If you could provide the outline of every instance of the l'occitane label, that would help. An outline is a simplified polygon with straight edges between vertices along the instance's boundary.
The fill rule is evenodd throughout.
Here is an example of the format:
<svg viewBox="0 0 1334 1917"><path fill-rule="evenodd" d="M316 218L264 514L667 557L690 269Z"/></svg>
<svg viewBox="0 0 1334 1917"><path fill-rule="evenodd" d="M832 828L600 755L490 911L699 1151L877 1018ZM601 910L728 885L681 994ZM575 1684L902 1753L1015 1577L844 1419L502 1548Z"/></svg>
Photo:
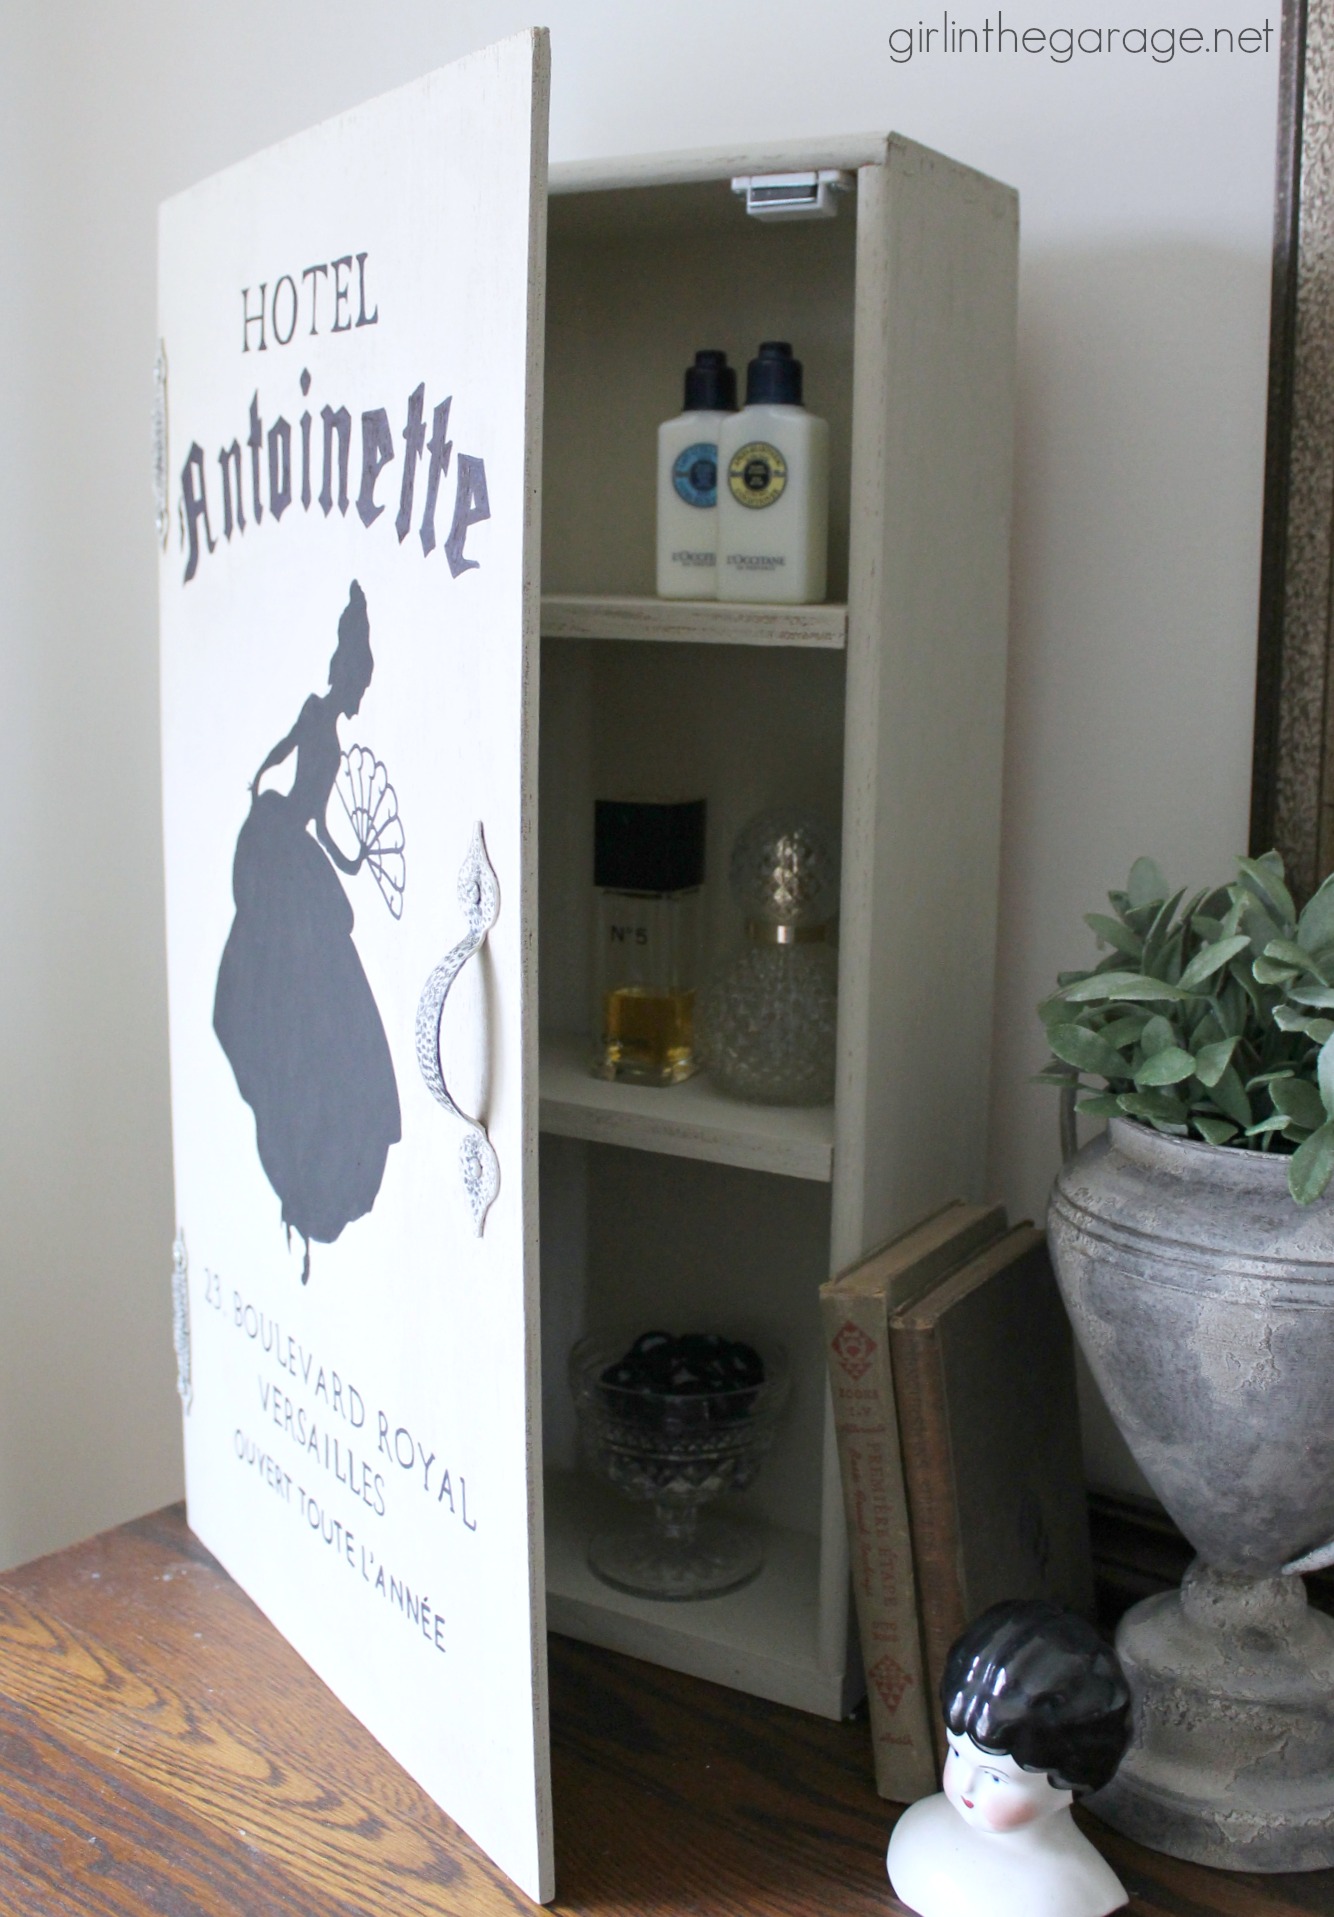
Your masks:
<svg viewBox="0 0 1334 1917"><path fill-rule="evenodd" d="M779 499L786 487L788 479L787 463L779 450L769 442L748 442L738 448L728 464L728 484L732 497L741 505L754 509L768 507Z"/></svg>
<svg viewBox="0 0 1334 1917"><path fill-rule="evenodd" d="M678 454L673 464L671 474L673 488L677 497L691 508L710 509L717 505L717 447L715 443L701 441L689 445Z"/></svg>

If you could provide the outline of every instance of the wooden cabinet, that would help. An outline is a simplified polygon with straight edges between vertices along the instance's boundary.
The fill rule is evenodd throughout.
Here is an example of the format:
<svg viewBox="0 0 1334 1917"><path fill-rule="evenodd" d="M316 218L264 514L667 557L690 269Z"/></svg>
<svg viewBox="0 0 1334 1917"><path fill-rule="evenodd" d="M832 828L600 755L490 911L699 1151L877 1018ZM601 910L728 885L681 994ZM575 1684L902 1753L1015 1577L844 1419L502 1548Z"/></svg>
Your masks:
<svg viewBox="0 0 1334 1917"><path fill-rule="evenodd" d="M165 848L177 1235L174 1297L190 1523L276 1625L402 1763L527 1890L550 1896L552 1856L546 1700L546 1625L833 1717L855 1696L845 1535L823 1377L816 1288L829 1272L946 1199L981 1189L1001 799L1017 223L1012 192L895 137L556 170L546 193L546 36L527 32L207 180L162 209L157 420ZM723 876L733 835L761 805L816 805L843 835L837 1099L829 1110L771 1110L726 1100L702 1077L656 1092L587 1075L593 798L656 788L708 798L708 959L740 933ZM579 1333L611 1319L683 1329L746 1322L782 1338L793 1358L793 1393L777 1448L745 1500L769 1536L768 1568L734 1595L675 1606L615 1597L584 1564L596 1489L578 1474L566 1356ZM724 346L739 365L770 337L791 339L832 436L831 604L782 609L654 601L655 426L680 403L682 371L699 346ZM829 167L849 176L832 221L758 223L730 190L733 176Z"/></svg>
<svg viewBox="0 0 1334 1917"><path fill-rule="evenodd" d="M815 1293L828 1273L952 1196L981 1194L988 1087L1004 710L1018 209L1012 191L897 137L552 169L549 207L543 475L540 769L541 1234L548 1622L552 1628L832 1717L855 1701L860 1673L849 1630L849 1567ZM783 801L817 807L843 835L838 1087L832 1108L783 1110L734 1102L702 1076L665 1090L604 1083L587 1073L593 798L654 791L708 797L706 952L716 962L741 930L725 879L730 843L756 809ZM583 1560L588 1531L608 1507L579 1471L565 1356L583 1329L612 1320L682 1329L746 1322L781 1336L793 1358L793 1393L783 1433L744 1506L768 1530L768 1566L754 1584L727 1596L683 1606L622 1596L597 1582ZM830 605L788 608L655 601L653 443L696 348L720 346L742 367L762 337L788 338L806 367L806 403L831 423ZM731 177L837 167L855 180L833 219L771 224L748 216Z"/></svg>

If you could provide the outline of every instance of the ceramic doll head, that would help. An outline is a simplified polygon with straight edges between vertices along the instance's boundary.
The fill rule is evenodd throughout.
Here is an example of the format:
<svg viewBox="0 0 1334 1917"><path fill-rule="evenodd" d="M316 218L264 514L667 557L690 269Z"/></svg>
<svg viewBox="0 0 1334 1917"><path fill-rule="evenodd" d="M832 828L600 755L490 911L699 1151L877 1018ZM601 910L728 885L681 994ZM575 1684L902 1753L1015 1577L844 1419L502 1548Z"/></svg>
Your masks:
<svg viewBox="0 0 1334 1917"><path fill-rule="evenodd" d="M944 1795L966 1823L986 1831L1001 1833L1016 1830L1067 1807L1072 1802L1072 1793L1053 1784L1045 1772L1025 1770L1009 1754L986 1751L965 1734L950 1732L942 1780Z"/></svg>
<svg viewBox="0 0 1334 1917"><path fill-rule="evenodd" d="M1126 1888L1070 1816L1072 1798L1110 1781L1128 1742L1130 1696L1115 1655L1083 1619L1050 1603L1015 1599L988 1609L950 1648L940 1690L949 1746L941 1792L910 1805L893 1828L887 1858L889 1878L900 1901L922 1917L1107 1917L1127 1902Z"/></svg>
<svg viewBox="0 0 1334 1917"><path fill-rule="evenodd" d="M1096 1789L1111 1780L1129 1740L1129 1691L1116 1656L1082 1617L1047 1602L1014 1600L997 1604L981 1615L952 1646L941 1681L941 1699L950 1745L943 1778L945 1794L966 1821L994 1830L1016 1829L1069 1805L1073 1794Z"/></svg>

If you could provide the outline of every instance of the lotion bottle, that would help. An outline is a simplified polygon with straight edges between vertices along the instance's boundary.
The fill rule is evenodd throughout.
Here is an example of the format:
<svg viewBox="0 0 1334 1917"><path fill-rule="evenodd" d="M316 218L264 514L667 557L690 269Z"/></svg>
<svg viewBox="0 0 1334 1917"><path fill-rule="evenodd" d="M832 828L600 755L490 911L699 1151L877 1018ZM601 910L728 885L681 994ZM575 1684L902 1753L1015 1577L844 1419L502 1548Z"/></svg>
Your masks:
<svg viewBox="0 0 1334 1917"><path fill-rule="evenodd" d="M717 597L717 534L718 436L721 425L736 411L736 374L721 350L700 350L685 374L684 411L661 425L658 434L657 592L660 597L711 599Z"/></svg>
<svg viewBox="0 0 1334 1917"><path fill-rule="evenodd" d="M824 601L827 586L828 422L809 413L802 404L802 366L786 342L766 341L748 367L746 406L724 422L719 435L718 498L718 599L799 605Z"/></svg>

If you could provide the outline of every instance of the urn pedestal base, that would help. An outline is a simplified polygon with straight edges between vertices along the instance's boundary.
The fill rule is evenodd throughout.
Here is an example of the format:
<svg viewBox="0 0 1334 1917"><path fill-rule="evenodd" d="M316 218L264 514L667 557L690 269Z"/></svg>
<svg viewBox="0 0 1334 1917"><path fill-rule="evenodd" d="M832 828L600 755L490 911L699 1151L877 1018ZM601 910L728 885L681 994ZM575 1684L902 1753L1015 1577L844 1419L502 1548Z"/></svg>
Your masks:
<svg viewBox="0 0 1334 1917"><path fill-rule="evenodd" d="M1334 1621L1308 1608L1300 1577L1254 1579L1215 1571L1196 1559L1179 1591L1150 1598L1125 1614L1115 1644L1134 1696L1135 1739L1114 1780L1088 1803L1104 1822L1145 1845L1196 1863L1259 1873L1334 1867Z"/></svg>
<svg viewBox="0 0 1334 1917"><path fill-rule="evenodd" d="M1062 1167L1049 1211L1049 1235L1063 1298L1099 1388L1148 1482L1199 1555L1179 1594L1142 1603L1125 1618L1117 1643L1135 1697L1137 1722L1131 1753L1096 1808L1115 1827L1170 1855L1244 1871L1295 1871L1334 1866L1334 1624L1308 1609L1301 1579L1277 1574L1284 1563L1322 1558L1334 1521L1334 1192L1305 1207L1292 1202L1285 1156L1171 1136L1113 1117L1107 1130Z"/></svg>

